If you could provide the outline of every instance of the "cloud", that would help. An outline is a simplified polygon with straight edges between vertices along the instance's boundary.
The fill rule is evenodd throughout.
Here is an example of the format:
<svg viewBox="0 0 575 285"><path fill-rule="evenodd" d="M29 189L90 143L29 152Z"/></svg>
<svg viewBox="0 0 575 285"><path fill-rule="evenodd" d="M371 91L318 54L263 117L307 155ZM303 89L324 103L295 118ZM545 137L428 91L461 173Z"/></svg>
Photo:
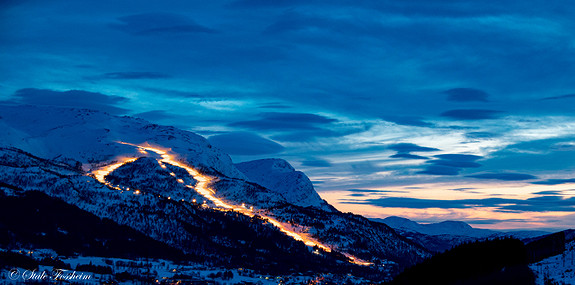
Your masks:
<svg viewBox="0 0 575 285"><path fill-rule="evenodd" d="M440 155L433 156L440 159L427 160L427 164L428 163L440 166L445 166L459 168L474 168L482 166L474 161L483 158L480 156L473 155L457 154L444 154Z"/></svg>
<svg viewBox="0 0 575 285"><path fill-rule="evenodd" d="M462 188L456 188L448 189L454 191L459 191L464 192L472 190L476 190L476 188L464 187Z"/></svg>
<svg viewBox="0 0 575 285"><path fill-rule="evenodd" d="M509 145L503 149L490 154L488 159L482 160L485 170L494 169L501 169L513 171L524 172L554 171L559 170L571 169L574 166L572 162L575 158L575 149L573 149L573 143L574 139L570 134L567 136L548 139L533 140Z"/></svg>
<svg viewBox="0 0 575 285"><path fill-rule="evenodd" d="M428 152L439 151L439 149L427 147L425 147L410 143L399 143L397 144L388 145L387 148L393 150L397 152L396 154L390 156L390 158L407 159L412 159L425 160L430 158L422 156L411 154L411 152ZM438 173L441 172L441 169L426 169L424 174ZM444 174L447 175L452 175L450 174Z"/></svg>
<svg viewBox="0 0 575 285"><path fill-rule="evenodd" d="M339 137L343 135L342 133L333 130L318 128L316 129L309 130L290 132L288 131L278 135L271 136L272 139L283 142L311 142L317 140L317 138Z"/></svg>
<svg viewBox="0 0 575 285"><path fill-rule="evenodd" d="M575 197L564 199L559 196L551 195L553 196L540 196L523 200L519 199L492 198L480 199L444 200L410 198L404 197L386 197L366 200L348 201L342 203L357 204L368 204L382 207L397 208L405 208L426 209L430 208L453 209L462 209L475 207L498 208L498 211L533 211L537 212L546 211L550 212L559 211L564 211L575 212Z"/></svg>
<svg viewBox="0 0 575 285"><path fill-rule="evenodd" d="M551 185L570 184L575 183L575 178L570 178L572 179L551 179L539 181L532 182L532 184L545 185Z"/></svg>
<svg viewBox="0 0 575 285"><path fill-rule="evenodd" d="M268 104L263 104L259 106L258 107L258 108L263 109L288 109L293 107L291 106L279 103L270 103Z"/></svg>
<svg viewBox="0 0 575 285"><path fill-rule="evenodd" d="M23 4L24 3L28 1L12 0L5 0L0 2L0 11L9 9L10 8L14 6Z"/></svg>
<svg viewBox="0 0 575 285"><path fill-rule="evenodd" d="M441 116L461 120L476 120L495 119L500 116L501 111L490 110L476 109L460 109L454 110L447 111L441 114Z"/></svg>
<svg viewBox="0 0 575 285"><path fill-rule="evenodd" d="M254 134L245 132L235 132L212 136L207 139L211 144L221 149L225 152L231 155L266 155L279 153L284 151L284 147L277 143Z"/></svg>
<svg viewBox="0 0 575 285"><path fill-rule="evenodd" d="M417 17L462 18L471 16L492 15L496 15L503 12L495 7L468 2L463 5L459 3L452 3L448 1L431 2L411 1L320 1L288 0L278 0L274 1L260 0L238 0L230 3L228 6L234 8L251 8L284 9L289 8L296 9L299 7L316 5L322 7L327 3L332 6L342 6L351 9L360 9L374 10L387 13L398 14L408 17Z"/></svg>
<svg viewBox="0 0 575 285"><path fill-rule="evenodd" d="M531 220L529 219L465 219L465 222L474 225L488 225L501 223L506 222L527 222Z"/></svg>
<svg viewBox="0 0 575 285"><path fill-rule="evenodd" d="M303 166L314 167L329 167L333 165L329 162L329 161L321 159L315 158L311 158L304 160L302 163Z"/></svg>
<svg viewBox="0 0 575 285"><path fill-rule="evenodd" d="M456 19L461 18L487 16L495 16L504 12L501 8L488 5L484 5L471 1L458 2L446 1L360 1L356 4L361 5L382 11L391 12L409 17L420 18L418 17Z"/></svg>
<svg viewBox="0 0 575 285"><path fill-rule="evenodd" d="M381 167L375 163L370 161L363 161L361 162L356 162L352 164L350 164L351 170L352 168L353 173L360 174L370 174L378 172L382 170L382 167Z"/></svg>
<svg viewBox="0 0 575 285"><path fill-rule="evenodd" d="M217 31L197 23L193 20L183 15L172 13L146 13L142 14L138 14L121 17L117 19L120 23L111 24L112 27L133 35L146 35L169 34L184 34L207 33L214 33Z"/></svg>
<svg viewBox="0 0 575 285"><path fill-rule="evenodd" d="M229 4L228 3L229 7L236 8L247 8L251 9L256 8L281 8L300 5L303 4L308 3L308 1L300 0L277 0L273 1L263 0L237 0L239 1L234 1Z"/></svg>
<svg viewBox="0 0 575 285"><path fill-rule="evenodd" d="M448 95L447 100L457 102L488 102L487 98L489 95L485 92L481 90L477 89L469 88L455 88L447 90L443 92Z"/></svg>
<svg viewBox="0 0 575 285"><path fill-rule="evenodd" d="M465 136L470 139L488 139L493 138L499 136L498 134L490 132L468 132L470 133L466 133Z"/></svg>
<svg viewBox="0 0 575 285"><path fill-rule="evenodd" d="M453 176L458 175L461 170L460 168L448 166L440 165L429 165L423 170L416 173L420 174L435 175L449 176Z"/></svg>
<svg viewBox="0 0 575 285"><path fill-rule="evenodd" d="M541 195L563 195L563 193L562 191L546 190L544 191L535 192L532 194Z"/></svg>
<svg viewBox="0 0 575 285"><path fill-rule="evenodd" d="M134 114L132 116L141 118L146 120L153 121L167 119L172 119L176 117L172 114L163 110L155 110L151 111Z"/></svg>
<svg viewBox="0 0 575 285"><path fill-rule="evenodd" d="M475 162L465 161L444 160L429 160L428 163L433 164L439 166L445 166L459 168L476 168L481 166L481 164Z"/></svg>
<svg viewBox="0 0 575 285"><path fill-rule="evenodd" d="M444 208L442 209L459 208L484 207L495 207L501 205L517 202L517 200L511 199L494 198L480 199L447 200L424 199L401 197L384 197L375 199L367 200L364 204L370 204L382 207L407 208L415 208L419 209L434 208Z"/></svg>
<svg viewBox="0 0 575 285"><path fill-rule="evenodd" d="M266 112L260 114L264 119L278 121L290 120L298 123L313 124L326 124L338 121L337 120L323 116L314 114L304 113L292 113L270 112Z"/></svg>
<svg viewBox="0 0 575 285"><path fill-rule="evenodd" d="M125 103L129 101L128 99L124 97L80 90L58 91L47 89L25 88L16 91L12 97L13 101L17 103L39 105L43 105L67 107L84 108L104 111L113 114L122 114L127 112L127 110L116 106L118 104Z"/></svg>
<svg viewBox="0 0 575 285"><path fill-rule="evenodd" d="M416 116L384 116L383 119L387 121L395 123L399 125L413 126L422 127L432 127L435 125L434 124L424 121L424 118Z"/></svg>
<svg viewBox="0 0 575 285"><path fill-rule="evenodd" d="M351 192L362 193L378 193L395 192L393 191L381 190L363 189L348 189L347 191Z"/></svg>
<svg viewBox="0 0 575 285"><path fill-rule="evenodd" d="M457 175L465 168L476 168L482 166L475 161L482 158L481 156L461 154L440 154L433 157L439 159L431 159L426 162L428 164L424 170L417 172L418 174L435 175L446 175L453 176Z"/></svg>
<svg viewBox="0 0 575 285"><path fill-rule="evenodd" d="M425 147L410 143L399 143L397 144L393 144L388 146L388 148L396 151L399 153L422 152L428 152L439 151L439 149L435 148Z"/></svg>
<svg viewBox="0 0 575 285"><path fill-rule="evenodd" d="M208 96L194 92L177 90L161 88L152 88L146 87L141 89L151 93L164 95L169 97L188 98L205 98Z"/></svg>
<svg viewBox="0 0 575 285"><path fill-rule="evenodd" d="M292 131L291 129L279 130L274 131L282 131L282 134L275 135L270 138L278 141L291 142L311 142L315 141L319 138L339 138L344 136L363 132L369 130L371 126L367 124L363 125L357 126L334 126L330 129L311 126L312 128L302 130L298 130Z"/></svg>
<svg viewBox="0 0 575 285"><path fill-rule="evenodd" d="M116 72L106 73L100 76L100 78L109 79L160 79L169 78L170 76L163 73L155 72L135 72L131 71L133 72Z"/></svg>
<svg viewBox="0 0 575 285"><path fill-rule="evenodd" d="M555 195L546 195L542 196L531 198L504 207L503 208L508 210L523 211L575 211L575 197L572 197L564 199L563 197Z"/></svg>
<svg viewBox="0 0 575 285"><path fill-rule="evenodd" d="M575 149L575 142L571 141L567 141L565 142L560 142L555 144L550 148L554 151L574 151Z"/></svg>
<svg viewBox="0 0 575 285"><path fill-rule="evenodd" d="M244 121L230 123L229 126L245 128L255 130L318 130L320 125L325 125L338 121L334 119L319 115L306 113L292 113L270 112L265 112L258 115L262 118L258 120Z"/></svg>
<svg viewBox="0 0 575 285"><path fill-rule="evenodd" d="M442 160L456 161L463 162L471 162L483 158L483 157L475 155L457 154L442 154L433 156Z"/></svg>
<svg viewBox="0 0 575 285"><path fill-rule="evenodd" d="M519 181L537 179L537 177L529 174L511 173L486 173L482 174L478 174L466 176L469 177L480 179L490 179L508 181Z"/></svg>
<svg viewBox="0 0 575 285"><path fill-rule="evenodd" d="M389 156L392 158L396 158L413 159L417 159L426 160L430 158L422 156L421 156L408 153L396 153L396 154Z"/></svg>
<svg viewBox="0 0 575 285"><path fill-rule="evenodd" d="M336 26L340 26L343 22L328 18L313 16L293 11L289 11L282 14L277 20L266 28L263 35L272 35L283 34L291 32L295 33L300 32L305 32L311 29L328 31L335 29L337 30ZM341 33L347 29L339 29Z"/></svg>
<svg viewBox="0 0 575 285"><path fill-rule="evenodd" d="M555 96L543 98L542 100L552 100L567 99L571 99L575 98L575 94L567 94L565 95Z"/></svg>

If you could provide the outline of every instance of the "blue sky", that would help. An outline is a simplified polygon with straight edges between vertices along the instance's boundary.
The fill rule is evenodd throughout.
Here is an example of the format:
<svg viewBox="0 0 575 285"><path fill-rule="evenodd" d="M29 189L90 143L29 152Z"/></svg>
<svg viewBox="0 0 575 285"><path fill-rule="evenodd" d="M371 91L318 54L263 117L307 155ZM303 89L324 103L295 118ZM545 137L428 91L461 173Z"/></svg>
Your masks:
<svg viewBox="0 0 575 285"><path fill-rule="evenodd" d="M311 177L321 195L340 208L378 218L396 213L422 222L455 219L471 222L475 226L495 228L566 228L575 226L575 136L575 14L568 1L345 1L276 1L254 0L224 1L3 1L0 5L0 101L93 108L120 115L133 115L161 124L172 125L199 133L230 154L236 162L268 157L282 157Z"/></svg>

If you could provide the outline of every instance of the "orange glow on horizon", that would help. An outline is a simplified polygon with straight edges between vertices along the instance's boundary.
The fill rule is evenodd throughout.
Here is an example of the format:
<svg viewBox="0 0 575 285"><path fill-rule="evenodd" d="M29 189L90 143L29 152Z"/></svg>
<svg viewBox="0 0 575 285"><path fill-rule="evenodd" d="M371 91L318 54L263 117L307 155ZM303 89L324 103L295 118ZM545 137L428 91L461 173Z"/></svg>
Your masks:
<svg viewBox="0 0 575 285"><path fill-rule="evenodd" d="M369 200L390 197L437 200L438 202L451 200L497 198L523 200L537 196L536 192L555 189L562 190L564 194L563 198L573 197L575 193L571 185L553 185L549 186L513 183L505 183L483 184L462 184L460 188L469 187L471 192L448 190L454 188L453 185L427 185L406 191L406 187L386 187L384 192L377 193L373 192L367 192L362 196L349 196L353 192L345 191L327 191L319 193L322 198L342 212L351 212L371 218L385 218L391 216L398 216L417 221L464 221L476 228L480 228L496 230L503 230L557 228L573 228L571 221L575 220L575 213L566 211L503 211L496 206L490 207L484 206L457 208L447 208L437 207L421 208L411 207L407 203L402 207L389 207L379 206ZM555 220L551 224L549 220Z"/></svg>

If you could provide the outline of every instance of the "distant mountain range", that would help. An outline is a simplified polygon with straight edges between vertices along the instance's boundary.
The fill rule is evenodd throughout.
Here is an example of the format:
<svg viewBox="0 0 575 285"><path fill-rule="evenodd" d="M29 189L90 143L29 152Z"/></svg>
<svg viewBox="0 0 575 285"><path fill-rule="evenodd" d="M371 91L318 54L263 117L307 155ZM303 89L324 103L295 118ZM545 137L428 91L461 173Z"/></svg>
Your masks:
<svg viewBox="0 0 575 285"><path fill-rule="evenodd" d="M393 228L402 235L430 250L436 252L442 252L452 247L463 243L490 238L507 237L513 237L522 240L550 234L549 232L541 231L518 231L506 232L474 228L462 221L445 221L437 223L420 223L401 217L391 216L384 219L371 219L376 221L381 222Z"/></svg>
<svg viewBox="0 0 575 285"><path fill-rule="evenodd" d="M473 228L467 223L459 221L446 221L435 223L424 224L415 222L406 218L391 216L381 220L384 223L393 228L407 231L411 231L429 235L442 235L446 234L453 235L466 236L478 238L481 238L496 234L496 232L491 230Z"/></svg>

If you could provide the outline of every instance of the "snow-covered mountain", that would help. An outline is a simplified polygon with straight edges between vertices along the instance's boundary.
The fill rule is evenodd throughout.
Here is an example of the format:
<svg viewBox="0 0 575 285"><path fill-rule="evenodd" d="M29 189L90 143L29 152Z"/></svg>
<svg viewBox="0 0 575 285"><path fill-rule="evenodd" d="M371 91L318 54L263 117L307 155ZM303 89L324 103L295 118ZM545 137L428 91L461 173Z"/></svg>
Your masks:
<svg viewBox="0 0 575 285"><path fill-rule="evenodd" d="M0 195L19 197L30 191L38 191L58 199L96 216L136 230L185 254L220 264L262 267L258 264L290 270L307 270L299 262L309 263L316 270L337 270L380 277L395 273L400 269L419 262L430 255L426 249L406 239L387 226L356 215L337 211L319 197L304 174L296 171L287 162L279 160L255 161L234 166L228 155L213 147L201 136L174 128L152 124L140 119L113 116L100 112L78 109L29 106L0 106L0 156ZM310 237L328 246L331 250L313 250L271 224L281 223L285 229ZM188 170L174 161L166 162L160 152L145 151L142 145L153 147L177 156L177 160L210 177L195 176ZM362 259L373 265L358 269L349 260ZM234 205L234 211L226 210L217 204L218 199ZM116 165L99 178L93 170Z"/></svg>
<svg viewBox="0 0 575 285"><path fill-rule="evenodd" d="M248 162L239 163L235 165L250 181L269 189L276 193L283 195L288 203L304 207L315 207L327 211L335 211L332 207L317 194L310 179L302 172L295 170L287 161L280 159L262 159Z"/></svg>
<svg viewBox="0 0 575 285"><path fill-rule="evenodd" d="M249 217L235 212L223 212L191 201L196 192L175 188L163 178L172 177L167 173L151 171L150 180L138 178L142 183L137 186L155 185L150 189L143 187L138 195L133 191L113 190L78 170L46 160L15 149L0 148L0 203L5 205L14 200L26 205L32 203L51 204L50 197L65 202L69 207L60 206L50 209L50 214L67 221L49 220L43 222L43 228L49 224L54 225L51 230L37 231L31 224L26 213L10 215L10 224L3 224L0 248L36 247L40 245L53 244L59 234L69 239L74 237L89 241L88 248L82 242L74 248L63 246L67 250L79 250L94 254L108 254L112 242L93 232L96 226L89 222L95 218L108 224L108 231L126 226L156 241L155 245L150 241L136 243L130 253L139 256L183 256L184 260L220 266L253 268L262 272L285 272L296 270L326 272L331 268L354 267L340 257L327 253L323 255L315 255L302 243L289 237L269 225L268 221L257 217ZM116 176L140 164L146 164L145 158L117 170ZM179 252L163 254L157 250L148 250L144 245L153 245L157 247ZM125 244L130 244L135 235L131 234L118 241ZM84 218L84 223L77 221L75 225L68 227L70 219ZM55 249L59 255L67 255L59 247ZM108 251L93 252L98 246ZM42 200L41 194L49 196ZM114 255L103 257L120 257ZM301 259L307 262L300 264Z"/></svg>
<svg viewBox="0 0 575 285"><path fill-rule="evenodd" d="M530 268L536 273L537 278L536 283L538 285L553 284L575 284L575 231L569 230L564 232L565 236L565 247L563 251L558 254L549 257L534 263L530 264Z"/></svg>
<svg viewBox="0 0 575 285"><path fill-rule="evenodd" d="M246 179L246 177L234 167L229 156L218 149L210 145L206 139L194 133L167 126L152 124L144 120L125 116L121 117L113 116L103 112L81 109L24 105L18 106L0 105L0 130L0 145L6 147L14 147L43 158L50 159L70 159L82 163L86 169L92 168L99 163L112 160L121 155L137 155L137 149L133 147L116 143L120 141L136 144L145 142L169 148L187 162L203 171L218 173L230 178Z"/></svg>

